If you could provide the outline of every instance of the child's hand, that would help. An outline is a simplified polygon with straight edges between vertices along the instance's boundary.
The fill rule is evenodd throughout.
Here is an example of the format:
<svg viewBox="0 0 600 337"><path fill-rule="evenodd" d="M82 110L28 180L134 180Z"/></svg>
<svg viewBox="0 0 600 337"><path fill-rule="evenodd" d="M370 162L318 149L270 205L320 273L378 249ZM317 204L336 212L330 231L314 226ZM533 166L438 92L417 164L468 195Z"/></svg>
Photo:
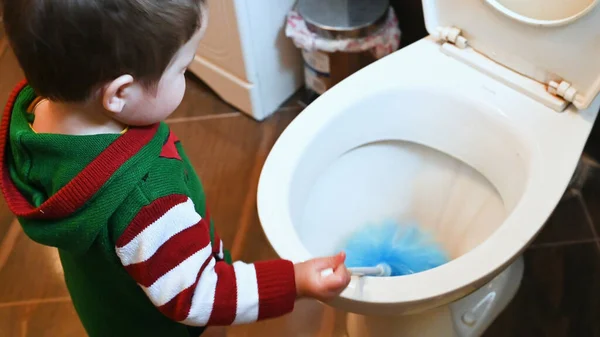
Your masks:
<svg viewBox="0 0 600 337"><path fill-rule="evenodd" d="M351 278L350 273L345 266L344 263L346 257L345 253L341 253L335 256L314 259L301 263L295 265L295 278L298 297L311 297L326 302L338 296L348 285ZM322 275L322 271L327 269L333 269L333 273L328 275Z"/></svg>

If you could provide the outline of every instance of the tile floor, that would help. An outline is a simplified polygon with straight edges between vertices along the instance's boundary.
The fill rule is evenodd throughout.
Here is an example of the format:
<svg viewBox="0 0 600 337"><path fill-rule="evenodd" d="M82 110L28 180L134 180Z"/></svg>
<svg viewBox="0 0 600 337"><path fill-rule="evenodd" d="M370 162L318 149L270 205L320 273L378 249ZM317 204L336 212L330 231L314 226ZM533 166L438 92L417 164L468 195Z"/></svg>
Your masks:
<svg viewBox="0 0 600 337"><path fill-rule="evenodd" d="M589 179L580 189L572 191L558 207L543 231L525 254L526 271L522 285L516 297L484 336L491 337L528 336L584 337L600 336L600 242L597 234L600 230L600 178L593 167ZM187 148L188 154L205 184L218 229L235 258L248 261L276 257L259 225L255 205L256 187L262 165L276 138L301 110L301 106L294 98L276 114L262 123L254 122L217 98L204 84L190 76L188 80L188 90L183 104L168 122ZM0 337L78 337L86 336L72 307L62 279L60 266L55 250L35 244L25 236L9 212L4 202L0 198ZM295 315L268 322L231 329L228 336L333 336L328 327L333 320L332 314L317 304L305 301L299 304ZM23 75L6 43L0 39L0 102L4 102L13 86ZM318 325L310 327L298 315Z"/></svg>

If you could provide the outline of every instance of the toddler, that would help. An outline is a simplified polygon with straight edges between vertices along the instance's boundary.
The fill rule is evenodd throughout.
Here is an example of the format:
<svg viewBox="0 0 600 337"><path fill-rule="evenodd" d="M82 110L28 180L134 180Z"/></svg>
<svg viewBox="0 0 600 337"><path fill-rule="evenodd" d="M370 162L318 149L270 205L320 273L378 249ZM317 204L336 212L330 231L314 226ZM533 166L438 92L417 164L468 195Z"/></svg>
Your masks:
<svg viewBox="0 0 600 337"><path fill-rule="evenodd" d="M326 301L338 295L349 283L350 276L344 265L344 254L296 264L283 260L266 261L249 264L231 261L217 233L206 205L203 188L177 138L163 121L178 107L184 94L186 69L193 59L207 25L207 8L202 0L0 0L7 37L28 80L15 87L4 112L0 130L2 172L1 187L7 203L29 237L35 241L58 249L67 286L76 310L88 334L93 337L148 336L180 337L199 336L206 327L248 323L280 316L292 311L296 300L304 296ZM333 275L322 277L321 270L334 269Z"/></svg>

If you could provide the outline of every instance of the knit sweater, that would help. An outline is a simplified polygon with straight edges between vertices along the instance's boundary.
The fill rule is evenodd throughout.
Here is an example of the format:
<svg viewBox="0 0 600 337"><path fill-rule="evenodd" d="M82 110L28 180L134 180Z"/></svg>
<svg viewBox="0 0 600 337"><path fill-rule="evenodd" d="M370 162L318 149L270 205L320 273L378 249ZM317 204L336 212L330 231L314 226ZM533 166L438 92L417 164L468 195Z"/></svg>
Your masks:
<svg viewBox="0 0 600 337"><path fill-rule="evenodd" d="M145 336L194 337L203 331L192 327L248 323L285 314L293 309L296 291L293 265L290 261L276 260L249 264L238 262L231 264L211 220L201 184L176 137L164 123L143 127L130 128L125 133L78 136L36 133L30 126L35 116L27 111L37 94L23 81L14 91L5 109L0 129L2 173L1 186L4 197L28 236L36 242L58 248L66 283L76 310L88 334L93 337Z"/></svg>

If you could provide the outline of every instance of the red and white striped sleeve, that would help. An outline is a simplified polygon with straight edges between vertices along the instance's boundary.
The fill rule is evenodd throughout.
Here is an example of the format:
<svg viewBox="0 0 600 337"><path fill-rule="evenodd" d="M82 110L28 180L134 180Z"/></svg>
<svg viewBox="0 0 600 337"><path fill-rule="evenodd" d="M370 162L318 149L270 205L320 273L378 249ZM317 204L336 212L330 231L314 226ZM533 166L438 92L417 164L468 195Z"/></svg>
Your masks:
<svg viewBox="0 0 600 337"><path fill-rule="evenodd" d="M232 265L215 259L215 249L222 256L222 244L217 243L220 247L211 247L209 225L196 211L192 200L183 195L172 195L158 199L141 209L116 242L116 252L127 272L133 277L156 307L165 315L173 320L192 326L227 325L243 324L284 315L292 311L296 297L296 290L293 263L283 260L268 261L251 264L237 262Z"/></svg>

